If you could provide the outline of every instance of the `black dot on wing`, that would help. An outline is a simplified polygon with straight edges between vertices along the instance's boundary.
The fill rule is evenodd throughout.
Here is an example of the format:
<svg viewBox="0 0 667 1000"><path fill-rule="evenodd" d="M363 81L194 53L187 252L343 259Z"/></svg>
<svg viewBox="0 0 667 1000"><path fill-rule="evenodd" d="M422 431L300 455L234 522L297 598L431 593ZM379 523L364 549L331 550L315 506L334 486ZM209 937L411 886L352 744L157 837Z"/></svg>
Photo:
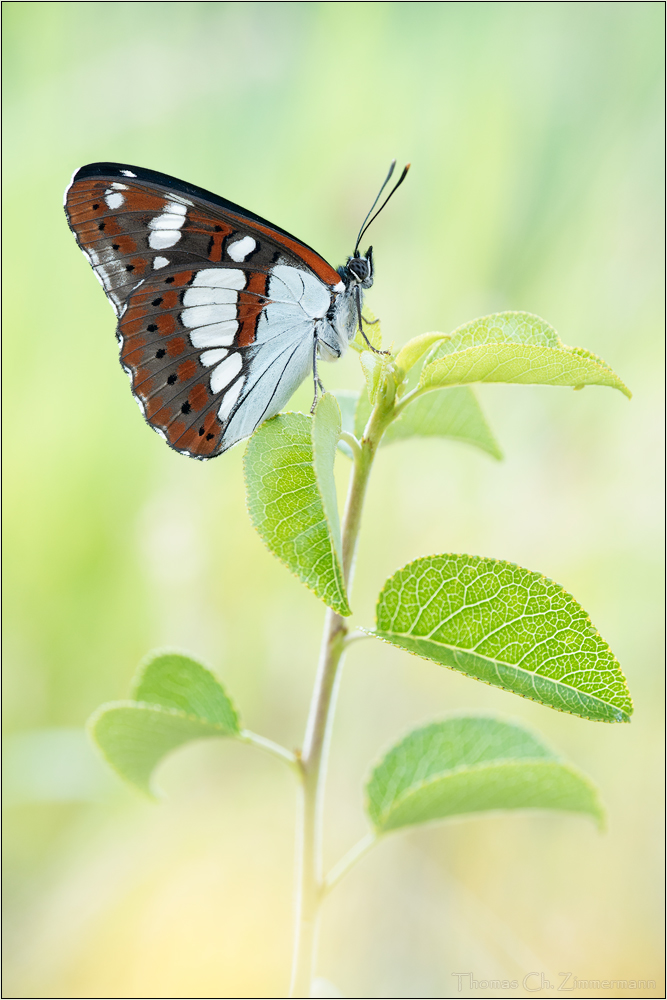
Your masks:
<svg viewBox="0 0 667 1000"><path fill-rule="evenodd" d="M166 279L165 278L165 283L173 283L174 279L174 276L171 276Z"/></svg>
<svg viewBox="0 0 667 1000"><path fill-rule="evenodd" d="M126 270L129 272L133 271L135 268L135 266L131 264L126 266Z"/></svg>
<svg viewBox="0 0 667 1000"><path fill-rule="evenodd" d="M100 230L104 230L106 225L107 224L103 222L98 225L98 229Z"/></svg>
<svg viewBox="0 0 667 1000"><path fill-rule="evenodd" d="M167 379L167 383L171 385L173 385L177 380L177 375L173 372Z"/></svg>
<svg viewBox="0 0 667 1000"><path fill-rule="evenodd" d="M154 306L158 306L160 305L162 301L162 297L159 297L154 300L150 303Z"/></svg>
<svg viewBox="0 0 667 1000"><path fill-rule="evenodd" d="M149 332L153 332L157 331L158 328L156 324L150 324L146 327Z"/></svg>
<svg viewBox="0 0 667 1000"><path fill-rule="evenodd" d="M211 440L214 438L214 434L210 433L206 435L206 440Z"/></svg>
<svg viewBox="0 0 667 1000"><path fill-rule="evenodd" d="M222 227L220 225L215 225L214 230L214 231L218 232L222 231Z"/></svg>
<svg viewBox="0 0 667 1000"><path fill-rule="evenodd" d="M166 352L165 350L161 348L156 353L156 358L161 358L165 356Z"/></svg>
<svg viewBox="0 0 667 1000"><path fill-rule="evenodd" d="M181 412L185 414L189 413L191 409L191 404L187 401L182 404L181 408Z"/></svg>
<svg viewBox="0 0 667 1000"><path fill-rule="evenodd" d="M205 429L202 425L202 427L200 427L198 432L199 436L203 436L205 431Z"/></svg>
<svg viewBox="0 0 667 1000"><path fill-rule="evenodd" d="M96 210L100 207L99 204L100 203L96 203L92 205L92 209L95 210Z"/></svg>
<svg viewBox="0 0 667 1000"><path fill-rule="evenodd" d="M112 249L117 250L119 249L120 245L116 243L112 245Z"/></svg>

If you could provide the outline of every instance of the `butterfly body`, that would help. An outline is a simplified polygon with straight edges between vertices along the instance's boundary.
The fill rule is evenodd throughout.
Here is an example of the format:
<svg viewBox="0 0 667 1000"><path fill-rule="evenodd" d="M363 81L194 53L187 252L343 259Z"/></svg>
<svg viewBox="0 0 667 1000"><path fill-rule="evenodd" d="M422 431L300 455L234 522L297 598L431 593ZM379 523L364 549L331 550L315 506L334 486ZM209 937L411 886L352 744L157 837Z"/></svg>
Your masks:
<svg viewBox="0 0 667 1000"><path fill-rule="evenodd" d="M148 423L177 451L198 459L213 458L252 433L260 423L280 411L310 371L316 376L317 359L338 360L356 333L363 293L373 282L372 252L354 255L337 271L310 247L260 217L209 192L163 174L117 163L94 163L77 170L65 194L65 209L70 226L117 313L121 363L130 377L133 393Z"/></svg>

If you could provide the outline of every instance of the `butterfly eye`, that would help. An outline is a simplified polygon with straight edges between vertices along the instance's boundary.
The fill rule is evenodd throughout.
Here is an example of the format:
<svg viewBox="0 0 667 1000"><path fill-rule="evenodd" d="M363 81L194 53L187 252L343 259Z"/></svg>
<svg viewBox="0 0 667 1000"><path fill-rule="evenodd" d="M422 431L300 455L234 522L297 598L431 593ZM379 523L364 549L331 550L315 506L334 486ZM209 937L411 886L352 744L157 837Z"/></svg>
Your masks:
<svg viewBox="0 0 667 1000"><path fill-rule="evenodd" d="M369 264L366 258L360 257L353 257L348 264L348 269L357 280L361 282L365 281L368 277L370 272Z"/></svg>

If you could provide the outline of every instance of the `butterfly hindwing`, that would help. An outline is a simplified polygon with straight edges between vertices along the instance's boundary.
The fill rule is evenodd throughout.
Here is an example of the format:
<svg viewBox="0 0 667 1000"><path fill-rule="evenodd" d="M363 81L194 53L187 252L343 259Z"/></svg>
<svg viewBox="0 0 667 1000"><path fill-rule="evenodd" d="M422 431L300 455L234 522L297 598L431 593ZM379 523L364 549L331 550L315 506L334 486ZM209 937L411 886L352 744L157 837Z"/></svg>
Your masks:
<svg viewBox="0 0 667 1000"><path fill-rule="evenodd" d="M202 268L150 277L132 295L118 324L122 363L131 378L133 391L149 423L176 449L197 458L211 458L249 434L260 421L279 410L307 374L312 362L312 323L296 300L272 302L264 292L248 290L253 285L266 289L269 275L233 268ZM272 324L265 316L278 306L282 315ZM266 307L263 318L254 301ZM246 306L242 300L245 294L252 305Z"/></svg>
<svg viewBox="0 0 667 1000"><path fill-rule="evenodd" d="M343 287L339 274L313 250L266 221L214 195L161 174L116 164L91 164L76 173L65 197L68 221L117 312L122 365L131 377L133 391L148 422L177 450L196 458L211 458L249 434L264 419L279 411L311 368L316 328Z"/></svg>

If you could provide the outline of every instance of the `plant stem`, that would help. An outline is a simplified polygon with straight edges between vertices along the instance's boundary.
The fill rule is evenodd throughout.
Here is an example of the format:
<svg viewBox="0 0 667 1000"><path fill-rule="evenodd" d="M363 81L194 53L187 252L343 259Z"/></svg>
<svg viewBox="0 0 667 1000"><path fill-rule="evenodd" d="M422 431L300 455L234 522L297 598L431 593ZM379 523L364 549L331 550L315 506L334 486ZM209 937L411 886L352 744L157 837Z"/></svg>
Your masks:
<svg viewBox="0 0 667 1000"><path fill-rule="evenodd" d="M347 854L332 868L325 880L323 888L325 893L328 894L357 862L378 842L378 835L374 832L369 832L349 850Z"/></svg>
<svg viewBox="0 0 667 1000"><path fill-rule="evenodd" d="M344 641L345 649L349 648L353 643L371 638L367 633L360 630L356 630L348 635L347 636Z"/></svg>
<svg viewBox="0 0 667 1000"><path fill-rule="evenodd" d="M300 765L299 760L294 753L271 740L247 730L242 730L237 738L244 742L257 747L284 761L294 768L300 773Z"/></svg>
<svg viewBox="0 0 667 1000"><path fill-rule="evenodd" d="M290 998L310 997L314 970L320 907L324 894L322 863L322 809L327 760L338 685L348 627L345 619L329 608L326 614L319 660L300 761L302 776L298 822L296 888L296 926ZM342 527L343 574L348 596L351 586L362 511L368 479L379 440L392 417L393 390L376 402L359 448L355 453Z"/></svg>

